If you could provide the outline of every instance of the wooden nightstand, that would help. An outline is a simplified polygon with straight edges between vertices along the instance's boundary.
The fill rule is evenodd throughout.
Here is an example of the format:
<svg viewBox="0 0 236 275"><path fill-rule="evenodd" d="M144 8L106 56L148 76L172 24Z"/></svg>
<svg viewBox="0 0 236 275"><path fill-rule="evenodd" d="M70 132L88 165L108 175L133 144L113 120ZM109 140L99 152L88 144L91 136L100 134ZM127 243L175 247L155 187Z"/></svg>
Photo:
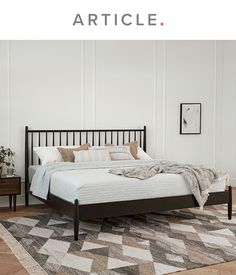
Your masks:
<svg viewBox="0 0 236 275"><path fill-rule="evenodd" d="M9 207L12 208L12 197L13 199L13 208L15 212L16 210L16 197L21 194L21 177L17 176L8 177L4 176L1 176L0 179L0 196L9 196Z"/></svg>

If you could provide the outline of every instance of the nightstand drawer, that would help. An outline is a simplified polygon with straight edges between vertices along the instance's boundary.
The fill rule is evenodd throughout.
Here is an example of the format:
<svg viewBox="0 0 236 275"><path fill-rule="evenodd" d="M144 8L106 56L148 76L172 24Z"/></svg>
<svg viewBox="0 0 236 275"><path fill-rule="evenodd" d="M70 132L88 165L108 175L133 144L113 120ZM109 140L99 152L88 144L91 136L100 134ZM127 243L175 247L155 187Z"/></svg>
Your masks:
<svg viewBox="0 0 236 275"><path fill-rule="evenodd" d="M20 194L21 193L21 189L20 180L18 178L14 178L10 179L11 178L7 179L1 179L0 182L0 195L16 194Z"/></svg>

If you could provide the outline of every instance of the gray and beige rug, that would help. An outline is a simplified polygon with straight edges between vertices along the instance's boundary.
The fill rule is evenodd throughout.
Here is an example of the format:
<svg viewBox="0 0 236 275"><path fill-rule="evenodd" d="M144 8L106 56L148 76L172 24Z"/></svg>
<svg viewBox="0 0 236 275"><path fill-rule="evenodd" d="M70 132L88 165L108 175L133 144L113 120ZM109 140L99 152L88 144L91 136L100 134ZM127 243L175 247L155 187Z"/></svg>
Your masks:
<svg viewBox="0 0 236 275"><path fill-rule="evenodd" d="M38 216L13 218L6 221L1 221L0 236L5 240L12 250L18 253L18 258L24 266L25 262L30 274L151 274L165 274L230 261L236 260L236 219L235 215L230 222L227 218L226 206L217 207L205 207L203 212L196 208L177 211L172 211L159 214L151 214L111 218L81 222L80 226L79 241L73 241L73 225L71 220L65 216L54 214Z"/></svg>

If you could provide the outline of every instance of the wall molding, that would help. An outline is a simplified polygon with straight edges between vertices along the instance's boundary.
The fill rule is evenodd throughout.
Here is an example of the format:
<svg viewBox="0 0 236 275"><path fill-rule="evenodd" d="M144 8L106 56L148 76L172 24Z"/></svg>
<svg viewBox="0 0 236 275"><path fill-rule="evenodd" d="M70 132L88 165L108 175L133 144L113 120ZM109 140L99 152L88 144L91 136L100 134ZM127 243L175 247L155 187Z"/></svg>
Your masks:
<svg viewBox="0 0 236 275"><path fill-rule="evenodd" d="M84 127L87 128L95 128L96 124L96 57L95 55L96 51L95 46L95 41L83 41L84 45Z"/></svg>
<svg viewBox="0 0 236 275"><path fill-rule="evenodd" d="M163 41L164 45L163 46L164 54L163 58L164 66L163 70L164 70L163 88L163 134L164 132L163 141L163 153L164 159L166 156L166 41Z"/></svg>
<svg viewBox="0 0 236 275"><path fill-rule="evenodd" d="M84 129L85 125L85 71L84 73L85 67L85 43L86 42L82 41L81 48L81 61L82 59L81 66L81 93L82 97L81 102L81 121L82 129Z"/></svg>
<svg viewBox="0 0 236 275"><path fill-rule="evenodd" d="M154 121L155 141L154 139L155 156L159 158L165 158L166 154L166 41L154 41L154 69L155 70L154 75L155 86L154 109Z"/></svg>
<svg viewBox="0 0 236 275"><path fill-rule="evenodd" d="M7 44L7 57L8 61L7 66L8 73L7 74L8 79L7 82L8 102L8 141L10 149L12 146L12 119L11 96L11 41L8 41Z"/></svg>
<svg viewBox="0 0 236 275"><path fill-rule="evenodd" d="M96 91L97 93L96 86L96 82L97 84L96 77L96 55L97 51L96 48L97 44L96 46L96 41L93 41L93 128L96 129L97 122L96 119L96 113L97 115L96 106Z"/></svg>
<svg viewBox="0 0 236 275"><path fill-rule="evenodd" d="M215 40L214 43L214 87L213 102L214 100L213 109L213 126L214 124L213 133L213 167L216 167L216 126L217 128L216 121L216 116L217 98L217 45Z"/></svg>
<svg viewBox="0 0 236 275"><path fill-rule="evenodd" d="M154 148L156 151L157 145L157 133L158 129L157 124L157 41L153 41L153 54L154 58L153 63L153 69L154 73L153 78L154 83L153 84L153 96L154 100L153 105L153 120L154 138Z"/></svg>
<svg viewBox="0 0 236 275"><path fill-rule="evenodd" d="M216 50L215 57L215 87L216 91L215 106L215 116L214 120L215 124L215 128L214 137L215 141L214 154L214 158L215 166L221 168L222 166L222 125L223 121L222 120L223 115L222 117L223 109L222 111L223 93L223 45L222 41L215 41L215 52Z"/></svg>
<svg viewBox="0 0 236 275"><path fill-rule="evenodd" d="M6 119L2 119L1 122L2 129L6 130L0 135L0 145L10 147L12 138L11 135L10 119L11 115L11 110L10 89L10 55L9 51L10 47L9 45L10 41L0 41L0 84L1 82L0 89L1 96L0 105L0 110L1 116L2 116Z"/></svg>

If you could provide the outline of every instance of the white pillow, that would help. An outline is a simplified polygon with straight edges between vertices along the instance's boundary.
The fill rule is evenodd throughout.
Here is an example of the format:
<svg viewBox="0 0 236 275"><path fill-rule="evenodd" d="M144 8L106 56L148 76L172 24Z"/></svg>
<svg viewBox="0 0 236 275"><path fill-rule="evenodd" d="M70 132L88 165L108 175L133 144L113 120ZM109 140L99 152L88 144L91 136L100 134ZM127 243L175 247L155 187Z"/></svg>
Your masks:
<svg viewBox="0 0 236 275"><path fill-rule="evenodd" d="M63 162L62 156L61 155L59 151L57 150L58 146L50 146L46 147L43 146L39 147L34 147L33 150L39 158L41 160L41 164L44 165L55 162ZM80 146L59 146L63 148L69 148L78 147Z"/></svg>
<svg viewBox="0 0 236 275"><path fill-rule="evenodd" d="M61 156L61 155L57 149L57 147L34 147L33 150L37 155L41 161L41 164L44 165L48 164L49 163L58 162L62 162L63 160Z"/></svg>
<svg viewBox="0 0 236 275"><path fill-rule="evenodd" d="M138 151L137 156L138 156L140 160L151 160L152 158L140 147L138 147Z"/></svg>
<svg viewBox="0 0 236 275"><path fill-rule="evenodd" d="M106 150L82 150L80 151L75 151L73 152L75 157L75 162L80 162L97 161L109 161L111 160L109 152Z"/></svg>
<svg viewBox="0 0 236 275"><path fill-rule="evenodd" d="M112 161L117 160L134 160L134 159L130 152L130 147L128 146L93 146L88 150L93 150L108 151L110 155L110 157Z"/></svg>

